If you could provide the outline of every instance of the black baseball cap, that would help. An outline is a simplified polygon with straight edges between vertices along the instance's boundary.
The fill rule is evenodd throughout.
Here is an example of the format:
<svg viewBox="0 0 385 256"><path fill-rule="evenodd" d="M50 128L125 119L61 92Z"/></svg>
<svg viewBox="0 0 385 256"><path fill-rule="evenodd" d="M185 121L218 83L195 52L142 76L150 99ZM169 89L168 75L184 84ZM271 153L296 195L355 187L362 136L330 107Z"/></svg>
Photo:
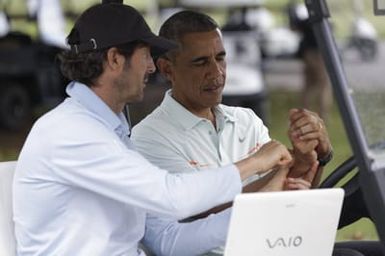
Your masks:
<svg viewBox="0 0 385 256"><path fill-rule="evenodd" d="M72 51L76 53L88 52L128 44L135 42L142 42L148 44L151 48L152 55L160 55L168 51L177 47L176 43L172 41L155 35L151 30L142 16L137 10L130 6L119 3L105 3L95 5L83 12L76 22L67 39Z"/></svg>

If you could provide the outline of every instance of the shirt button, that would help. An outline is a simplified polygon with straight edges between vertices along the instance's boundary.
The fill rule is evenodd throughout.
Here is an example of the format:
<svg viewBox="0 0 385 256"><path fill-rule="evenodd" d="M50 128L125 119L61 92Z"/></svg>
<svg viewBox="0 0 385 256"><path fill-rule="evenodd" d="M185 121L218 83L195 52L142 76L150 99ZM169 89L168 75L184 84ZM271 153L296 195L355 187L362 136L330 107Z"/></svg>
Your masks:
<svg viewBox="0 0 385 256"><path fill-rule="evenodd" d="M212 131L209 131L209 135L212 135Z"/></svg>

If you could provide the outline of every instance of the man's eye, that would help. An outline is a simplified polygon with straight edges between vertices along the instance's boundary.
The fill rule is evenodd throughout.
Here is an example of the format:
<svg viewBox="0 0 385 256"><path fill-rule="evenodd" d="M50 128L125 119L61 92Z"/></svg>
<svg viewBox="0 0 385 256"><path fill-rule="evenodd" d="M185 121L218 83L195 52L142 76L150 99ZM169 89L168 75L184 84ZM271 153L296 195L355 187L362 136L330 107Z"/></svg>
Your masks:
<svg viewBox="0 0 385 256"><path fill-rule="evenodd" d="M208 63L205 61L196 61L198 62L194 62L193 65L198 67L206 65Z"/></svg>
<svg viewBox="0 0 385 256"><path fill-rule="evenodd" d="M225 61L225 56L218 56L216 59L216 60L221 62L224 61Z"/></svg>

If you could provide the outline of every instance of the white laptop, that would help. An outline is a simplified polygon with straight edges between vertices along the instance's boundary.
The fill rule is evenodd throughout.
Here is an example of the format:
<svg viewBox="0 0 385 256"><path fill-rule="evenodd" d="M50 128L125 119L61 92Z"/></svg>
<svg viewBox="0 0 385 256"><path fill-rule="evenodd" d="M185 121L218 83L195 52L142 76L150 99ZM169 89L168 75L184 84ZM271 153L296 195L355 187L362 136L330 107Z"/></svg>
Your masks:
<svg viewBox="0 0 385 256"><path fill-rule="evenodd" d="M320 189L280 192L265 192L241 194L235 197L231 218L225 249L225 256L328 256L332 255L333 248L343 200L344 193L343 189L337 188L331 189Z"/></svg>

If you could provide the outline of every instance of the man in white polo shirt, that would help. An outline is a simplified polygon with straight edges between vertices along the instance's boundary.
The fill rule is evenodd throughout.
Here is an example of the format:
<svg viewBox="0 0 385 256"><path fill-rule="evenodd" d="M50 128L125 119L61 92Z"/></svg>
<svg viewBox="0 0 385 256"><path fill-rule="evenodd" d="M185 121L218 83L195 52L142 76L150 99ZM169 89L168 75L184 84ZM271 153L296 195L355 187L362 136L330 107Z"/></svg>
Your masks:
<svg viewBox="0 0 385 256"><path fill-rule="evenodd" d="M158 59L157 64L162 74L171 82L172 90L167 92L161 105L133 129L131 138L139 151L153 163L172 172L180 172L189 173L225 165L248 156L270 140L268 131L261 120L249 109L220 105L226 72L225 51L218 25L207 15L190 11L183 11L174 15L163 24L159 35L178 42L179 48L168 53ZM174 237L174 244L184 244L194 255L204 253L214 248L213 245L224 245L230 209L196 221L181 224L171 219L152 218L154 225L147 225L145 239L152 241L151 249L162 255L185 255L183 251L177 251L172 243L163 241L161 237L167 233L168 237ZM328 159L319 159L330 155L331 147L322 121L314 113L303 110L291 110L290 116L291 120L290 137L293 142L296 161L284 189L305 189L310 187L312 182L316 183L319 176L317 157L323 165ZM244 191L257 191L268 189L272 185L269 174L263 180L258 175L244 183ZM190 235L195 234L194 240Z"/></svg>

